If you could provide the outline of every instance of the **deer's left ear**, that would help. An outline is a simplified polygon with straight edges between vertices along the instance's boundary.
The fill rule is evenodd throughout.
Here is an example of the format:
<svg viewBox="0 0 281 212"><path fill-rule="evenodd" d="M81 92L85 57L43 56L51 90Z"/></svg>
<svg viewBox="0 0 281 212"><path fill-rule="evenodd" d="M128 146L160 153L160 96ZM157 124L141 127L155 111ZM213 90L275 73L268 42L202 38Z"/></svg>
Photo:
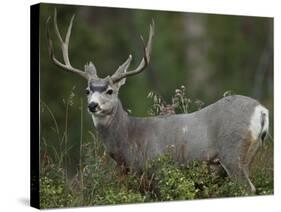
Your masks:
<svg viewBox="0 0 281 212"><path fill-rule="evenodd" d="M124 78L118 82L117 83L118 88L119 88L126 83L126 78Z"/></svg>
<svg viewBox="0 0 281 212"><path fill-rule="evenodd" d="M126 73L132 59L132 57L130 54L128 58L122 65L120 65L116 71L112 76L113 78L123 74ZM126 78L124 78L119 81L115 83L118 88L119 88L123 85L125 84L126 80Z"/></svg>

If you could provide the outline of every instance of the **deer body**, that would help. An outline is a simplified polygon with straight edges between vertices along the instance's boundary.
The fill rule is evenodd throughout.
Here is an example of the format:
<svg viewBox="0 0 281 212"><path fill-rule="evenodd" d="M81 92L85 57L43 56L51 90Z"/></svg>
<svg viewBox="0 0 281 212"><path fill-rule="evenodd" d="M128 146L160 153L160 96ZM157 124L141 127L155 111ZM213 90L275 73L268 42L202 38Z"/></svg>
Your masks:
<svg viewBox="0 0 281 212"><path fill-rule="evenodd" d="M102 79L98 77L95 66L91 62L85 66L84 72L71 66L68 54L68 46L74 16L71 20L66 35L65 40L63 40L58 29L55 10L54 19L54 29L60 43L64 61L64 64L55 58L52 42L49 36L48 24L50 19L47 22L47 29L48 47L49 55L54 64L65 70L75 73L87 79L88 83L86 91L88 102L88 108L93 120L95 126L111 157L120 165L124 165L137 171L141 171L147 161L166 153L171 153L173 158L178 162L182 164L187 164L192 160L200 160L209 161L218 160L229 176L242 180L247 182L253 192L255 192L255 188L249 178L249 167L261 143L265 138L268 132L269 119L267 109L257 101L251 98L237 95L225 97L195 113L142 118L131 117L124 111L121 102L118 97L118 93L121 86L125 84L126 78L137 74L143 71L149 63L152 43L152 38L154 34L154 21L150 27L149 37L146 47L143 40L144 48L144 56L136 69L127 71L131 61L132 57L131 55L116 71L113 75Z"/></svg>
<svg viewBox="0 0 281 212"><path fill-rule="evenodd" d="M259 104L256 100L243 96L236 95L226 97L208 106L197 112L186 114L143 118L131 117L124 111L120 102L119 102L111 122L104 125L99 123L99 119L94 118L94 123L110 155L115 159L117 163L125 165L138 171L144 167L146 161L154 158L159 155L171 152L175 160L186 165L192 160L199 160L210 161L217 158L231 176L235 173L240 165L250 163L252 158L243 158L243 155L251 149L255 149L260 145L261 137L268 129L267 110ZM256 117L259 121L257 130L253 129L252 122ZM237 167L233 167L231 163L237 163Z"/></svg>

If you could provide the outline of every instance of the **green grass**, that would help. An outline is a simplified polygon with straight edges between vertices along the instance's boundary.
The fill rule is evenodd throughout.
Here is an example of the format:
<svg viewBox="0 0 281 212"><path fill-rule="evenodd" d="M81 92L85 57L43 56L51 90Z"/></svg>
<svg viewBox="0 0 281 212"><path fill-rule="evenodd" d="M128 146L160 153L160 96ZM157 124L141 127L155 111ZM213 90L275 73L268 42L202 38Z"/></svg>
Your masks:
<svg viewBox="0 0 281 212"><path fill-rule="evenodd" d="M88 133L84 133L83 104L82 99L78 107L80 111L80 135L77 141L79 144L79 160L77 170L75 174L71 176L68 174L67 163L69 159L69 155L70 145L68 139L68 119L71 115L69 111L70 106L76 107L72 101L74 95L73 91L64 103L65 107L65 119L64 123L58 123L53 113L46 103L41 101L41 106L43 111L48 113L52 122L58 145L54 146L50 145L49 138L41 137L40 186L40 204L41 208L71 207L114 204L120 204L177 200L185 200L226 197L245 196L252 195L246 187L236 182L231 181L228 177L220 177L211 173L208 166L205 162L192 161L188 166L179 166L167 155L161 156L148 163L145 170L141 176L131 172L126 173L109 157L105 150L94 129L89 129ZM266 142L258 153L251 170L251 178L257 189L257 195L268 195L273 194L273 142ZM198 100L198 104L185 97L185 88L181 87L181 89L177 89L173 98L171 104L166 104L160 96L150 92L149 96L153 101L149 114L153 115L177 113L182 111L189 112L191 108L202 107L202 102Z"/></svg>

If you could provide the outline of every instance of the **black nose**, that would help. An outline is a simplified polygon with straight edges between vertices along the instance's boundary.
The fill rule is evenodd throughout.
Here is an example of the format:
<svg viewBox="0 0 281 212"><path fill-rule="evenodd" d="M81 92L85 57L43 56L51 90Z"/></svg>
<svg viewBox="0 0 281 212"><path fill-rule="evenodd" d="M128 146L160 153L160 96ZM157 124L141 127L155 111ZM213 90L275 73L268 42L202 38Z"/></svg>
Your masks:
<svg viewBox="0 0 281 212"><path fill-rule="evenodd" d="M98 105L99 104L95 102L92 102L88 105L88 109L92 112L96 112L96 109Z"/></svg>

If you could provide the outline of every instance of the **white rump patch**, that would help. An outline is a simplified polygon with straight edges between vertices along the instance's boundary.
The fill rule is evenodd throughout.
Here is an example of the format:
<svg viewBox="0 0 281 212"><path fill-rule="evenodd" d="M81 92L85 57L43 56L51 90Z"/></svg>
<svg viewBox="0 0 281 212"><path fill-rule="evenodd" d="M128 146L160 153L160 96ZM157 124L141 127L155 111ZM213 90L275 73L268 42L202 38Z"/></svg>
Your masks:
<svg viewBox="0 0 281 212"><path fill-rule="evenodd" d="M267 132L268 130L269 125L268 116L268 110L264 107L260 105L256 106L253 114L252 115L250 122L249 131L250 129L253 139L258 139L258 138L262 132ZM263 129L262 127L262 114L264 114L264 120Z"/></svg>

